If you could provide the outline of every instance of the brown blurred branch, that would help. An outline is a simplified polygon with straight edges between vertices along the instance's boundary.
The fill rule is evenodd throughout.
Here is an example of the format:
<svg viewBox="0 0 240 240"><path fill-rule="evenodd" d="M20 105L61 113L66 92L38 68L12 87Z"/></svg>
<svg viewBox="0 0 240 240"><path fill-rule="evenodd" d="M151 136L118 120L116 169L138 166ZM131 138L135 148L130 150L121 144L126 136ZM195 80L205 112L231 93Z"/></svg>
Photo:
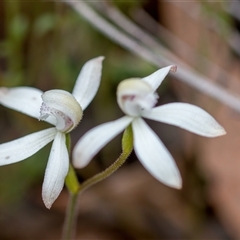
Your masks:
<svg viewBox="0 0 240 240"><path fill-rule="evenodd" d="M205 77L200 75L188 66L182 62L176 57L176 59L172 60L164 55L164 52L168 54L165 55L174 55L166 49L162 49L162 55L156 54L145 46L143 44L139 43L141 39L136 40L122 31L117 29L114 25L110 23L98 14L89 6L83 1L69 1L65 0L66 3L70 5L83 17L92 24L95 28L99 30L105 35L126 49L130 51L143 58L149 62L160 68L165 65L178 64L178 72L175 76L179 80L194 88L203 93L215 99L237 111L240 112L240 98L230 93L223 88L211 82L211 80Z"/></svg>

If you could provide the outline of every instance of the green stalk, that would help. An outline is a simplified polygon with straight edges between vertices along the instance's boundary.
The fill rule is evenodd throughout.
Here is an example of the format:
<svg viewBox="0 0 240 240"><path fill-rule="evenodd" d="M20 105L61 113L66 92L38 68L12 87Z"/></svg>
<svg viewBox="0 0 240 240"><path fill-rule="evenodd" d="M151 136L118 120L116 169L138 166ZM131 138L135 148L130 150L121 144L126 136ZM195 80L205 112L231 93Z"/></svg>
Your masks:
<svg viewBox="0 0 240 240"><path fill-rule="evenodd" d="M124 163L131 153L133 149L133 137L132 130L131 126L128 126L123 135L122 142L122 153L116 161L112 165L102 172L85 181L80 185L78 181L77 176L74 169L70 163L68 175L65 180L66 187L68 188L70 195L65 217L63 232L62 239L65 240L69 240L74 238L76 228L78 208L78 196L85 190L91 186L106 178L115 172ZM66 143L70 153L71 146L69 134L66 137Z"/></svg>
<svg viewBox="0 0 240 240"><path fill-rule="evenodd" d="M70 194L65 217L63 229L62 240L67 240L74 239L76 231L77 220L78 210L78 196L80 196L76 193L74 194L70 192Z"/></svg>
<svg viewBox="0 0 240 240"><path fill-rule="evenodd" d="M73 239L75 234L76 228L77 219L78 207L77 201L78 199L78 194L80 187L80 185L78 181L77 176L74 169L70 163L69 168L69 170L65 180L65 184L68 189L70 195L66 211L64 222L62 237L62 240L68 240ZM68 133L66 136L66 143L68 150L70 156L71 148L71 141L70 136Z"/></svg>
<svg viewBox="0 0 240 240"><path fill-rule="evenodd" d="M122 140L122 152L118 159L109 167L102 172L97 174L91 178L83 182L80 187L79 192L82 192L91 186L103 180L108 177L121 167L122 165L127 159L131 153L133 149L133 137L131 125L124 131L124 132Z"/></svg>

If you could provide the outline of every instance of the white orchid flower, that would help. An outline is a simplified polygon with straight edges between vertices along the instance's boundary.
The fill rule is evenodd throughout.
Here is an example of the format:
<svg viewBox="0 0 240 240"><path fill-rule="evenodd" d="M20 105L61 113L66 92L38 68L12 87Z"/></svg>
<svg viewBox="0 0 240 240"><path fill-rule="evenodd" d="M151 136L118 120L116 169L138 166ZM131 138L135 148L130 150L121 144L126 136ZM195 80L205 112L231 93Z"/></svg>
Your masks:
<svg viewBox="0 0 240 240"><path fill-rule="evenodd" d="M82 118L82 113L92 100L96 93L100 83L103 57L98 57L87 62L83 67L76 81L72 94L62 90L51 90L44 93L40 90L30 87L0 88L0 104L28 115L37 119L46 121L55 126L6 143L0 144L0 165L6 165L21 161L31 156L53 140L52 146L45 173L42 191L42 197L46 207L50 208L53 203L59 195L64 185L64 181L69 169L69 157L66 145L66 139L65 135L75 128Z"/></svg>
<svg viewBox="0 0 240 240"><path fill-rule="evenodd" d="M112 139L126 128L130 123L133 130L133 144L136 155L146 169L158 180L167 185L178 189L181 188L182 182L180 174L176 165L171 155L158 137L150 127L146 123L142 117L149 119L177 126L199 135L207 137L215 137L225 134L225 130L209 114L199 107L185 103L170 103L162 106L154 107L157 101L158 95L154 93L170 70L176 71L176 66L168 66L157 71L149 76L142 79L128 79L121 82L118 87L117 92L117 100L120 107L126 116L114 121L97 126L85 134L77 143L73 151L73 165L77 168L82 168L86 166L102 147L103 147Z"/></svg>

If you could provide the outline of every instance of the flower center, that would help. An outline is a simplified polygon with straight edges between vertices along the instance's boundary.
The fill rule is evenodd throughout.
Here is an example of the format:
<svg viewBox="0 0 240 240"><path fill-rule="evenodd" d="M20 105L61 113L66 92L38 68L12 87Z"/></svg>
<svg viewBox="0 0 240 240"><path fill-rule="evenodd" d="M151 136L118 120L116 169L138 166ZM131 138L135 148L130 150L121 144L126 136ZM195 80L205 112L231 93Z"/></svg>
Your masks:
<svg viewBox="0 0 240 240"><path fill-rule="evenodd" d="M77 126L81 119L83 114L82 113L82 109L80 105L76 100L73 95L66 91L62 90L50 90L43 93L42 98L43 102L40 109L40 120L43 120L49 118L54 119L55 125L58 130L62 132L69 132Z"/></svg>
<svg viewBox="0 0 240 240"><path fill-rule="evenodd" d="M118 103L120 107L127 115L134 116L134 117L141 116L141 112L144 110L148 110L154 107L157 101L158 97L156 93L153 90L150 85L140 79L132 78L134 79L128 79L121 82L118 87L117 92L117 97Z"/></svg>

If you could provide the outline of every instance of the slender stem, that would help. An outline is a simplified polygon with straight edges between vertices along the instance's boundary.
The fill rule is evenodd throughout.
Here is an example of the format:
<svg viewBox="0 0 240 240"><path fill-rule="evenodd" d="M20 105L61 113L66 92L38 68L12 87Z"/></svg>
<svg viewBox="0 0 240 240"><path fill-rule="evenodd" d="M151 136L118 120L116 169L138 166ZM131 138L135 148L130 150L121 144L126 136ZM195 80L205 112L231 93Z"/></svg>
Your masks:
<svg viewBox="0 0 240 240"><path fill-rule="evenodd" d="M76 227L78 208L78 196L85 190L91 186L102 180L106 178L116 171L126 160L131 153L133 148L133 137L131 125L126 128L124 132L122 140L122 153L116 161L112 165L102 172L98 174L87 180L80 185L77 179L76 174L71 164L70 165L68 174L65 180L65 183L68 189L70 194L70 198L68 204L65 217L64 225L63 229L62 240L68 240L73 239L75 233ZM67 134L66 142L69 152L70 150L70 138Z"/></svg>
<svg viewBox="0 0 240 240"><path fill-rule="evenodd" d="M81 192L82 192L91 186L108 177L121 167L122 165L126 160L130 154L132 152L129 152L129 154L122 153L116 161L109 167L102 172L85 181L81 184L80 191Z"/></svg>
<svg viewBox="0 0 240 240"><path fill-rule="evenodd" d="M77 176L75 171L72 165L70 163L69 165L69 170L65 180L65 183L69 191L73 194L77 194L79 190L80 184L79 184ZM67 134L66 139L66 143L69 154L70 156L71 148L71 139L69 134Z"/></svg>
<svg viewBox="0 0 240 240"><path fill-rule="evenodd" d="M78 198L78 194L80 186L75 172L74 169L70 163L69 168L69 170L65 180L66 187L68 188L70 194L68 203L65 216L63 229L62 238L64 240L69 240L74 238L76 227L78 208L78 206L77 202ZM69 134L67 134L66 139L66 144L69 152L70 154L71 144L71 140Z"/></svg>
<svg viewBox="0 0 240 240"><path fill-rule="evenodd" d="M122 153L116 161L109 167L102 172L85 181L81 184L79 192L82 192L91 186L108 177L121 167L122 165L127 159L131 153L133 149L133 138L131 124L125 131L123 135L122 142Z"/></svg>
<svg viewBox="0 0 240 240"><path fill-rule="evenodd" d="M68 204L65 217L64 225L63 229L62 240L67 240L74 239L76 229L78 210L78 196L80 196L76 193L70 193Z"/></svg>

